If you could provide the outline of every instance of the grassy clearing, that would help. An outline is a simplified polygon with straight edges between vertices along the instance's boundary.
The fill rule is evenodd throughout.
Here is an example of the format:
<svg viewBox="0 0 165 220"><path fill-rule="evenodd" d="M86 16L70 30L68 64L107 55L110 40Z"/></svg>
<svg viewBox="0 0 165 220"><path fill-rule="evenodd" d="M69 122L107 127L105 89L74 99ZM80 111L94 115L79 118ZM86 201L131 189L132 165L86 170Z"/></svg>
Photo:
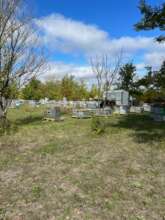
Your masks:
<svg viewBox="0 0 165 220"><path fill-rule="evenodd" d="M105 133L101 135L97 135L91 132L91 119L80 120L73 119L66 114L64 122L46 122L42 121L42 117L43 109L33 109L27 108L10 110L10 119L15 125L9 134L0 137L0 219L23 219L27 220L48 219L54 220L71 219L90 219L137 220L162 220L165 215L165 174L164 170L165 164L165 125L152 122L147 115L114 116L106 119L106 129Z"/></svg>

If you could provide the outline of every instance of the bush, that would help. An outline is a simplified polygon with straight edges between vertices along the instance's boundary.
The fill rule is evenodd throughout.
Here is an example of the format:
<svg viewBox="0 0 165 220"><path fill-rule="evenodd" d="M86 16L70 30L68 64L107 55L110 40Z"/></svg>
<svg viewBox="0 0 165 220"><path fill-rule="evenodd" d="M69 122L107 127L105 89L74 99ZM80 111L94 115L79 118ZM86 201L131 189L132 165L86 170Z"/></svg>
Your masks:
<svg viewBox="0 0 165 220"><path fill-rule="evenodd" d="M106 128L104 119L100 117L94 116L92 119L91 124L91 128L93 132L97 134L101 134L105 132L105 128Z"/></svg>

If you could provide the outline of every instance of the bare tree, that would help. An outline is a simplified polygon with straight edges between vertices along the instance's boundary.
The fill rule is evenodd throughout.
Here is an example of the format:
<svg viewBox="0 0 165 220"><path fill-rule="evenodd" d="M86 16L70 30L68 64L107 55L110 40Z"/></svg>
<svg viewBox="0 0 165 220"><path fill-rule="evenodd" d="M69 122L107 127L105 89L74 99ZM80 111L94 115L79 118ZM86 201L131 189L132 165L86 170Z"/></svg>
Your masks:
<svg viewBox="0 0 165 220"><path fill-rule="evenodd" d="M96 76L97 81L98 93L98 97L97 97L99 101L101 98L101 97L103 86L103 80L105 72L105 63L104 56L98 56L96 55L95 57L91 57L90 60L91 67L93 72Z"/></svg>
<svg viewBox="0 0 165 220"><path fill-rule="evenodd" d="M99 56L92 57L90 60L91 67L93 72L96 76L98 89L98 100L100 100L103 93L105 94L105 99L107 99L107 96L108 92L111 88L117 78L117 75L120 68L122 57L122 52L120 52L119 55L112 59L108 54L106 54Z"/></svg>
<svg viewBox="0 0 165 220"><path fill-rule="evenodd" d="M14 95L13 89L14 87L18 88L24 84L29 80L35 75L36 75L44 62L43 56L41 52L40 48L37 42L37 37L34 31L33 31L31 19L27 16L26 11L23 4L21 0L0 0L0 119L6 119L7 111L12 99L13 99Z"/></svg>

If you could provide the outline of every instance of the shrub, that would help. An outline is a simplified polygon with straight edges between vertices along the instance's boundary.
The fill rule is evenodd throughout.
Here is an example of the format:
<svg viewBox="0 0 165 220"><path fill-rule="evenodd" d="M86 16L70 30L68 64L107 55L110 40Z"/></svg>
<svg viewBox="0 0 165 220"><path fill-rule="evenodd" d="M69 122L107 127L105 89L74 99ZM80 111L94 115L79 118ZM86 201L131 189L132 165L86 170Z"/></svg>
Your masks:
<svg viewBox="0 0 165 220"><path fill-rule="evenodd" d="M95 115L92 119L91 124L91 128L93 132L97 134L101 134L105 132L105 128L106 128L104 119L100 117L96 116Z"/></svg>

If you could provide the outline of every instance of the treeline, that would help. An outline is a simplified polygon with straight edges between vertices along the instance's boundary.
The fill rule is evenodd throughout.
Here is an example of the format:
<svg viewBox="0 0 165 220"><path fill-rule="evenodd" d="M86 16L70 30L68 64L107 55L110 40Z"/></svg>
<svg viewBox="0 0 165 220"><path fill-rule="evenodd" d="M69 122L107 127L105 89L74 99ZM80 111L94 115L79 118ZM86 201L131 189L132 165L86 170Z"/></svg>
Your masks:
<svg viewBox="0 0 165 220"><path fill-rule="evenodd" d="M90 98L95 98L97 95L97 88L94 84L90 90L89 90L84 82L75 80L73 76L69 76L67 75L62 78L62 80L58 80L42 82L34 77L29 83L29 84L24 87L20 92L20 97L27 100L37 100L44 99L45 97L49 99L50 100L60 100L66 97L68 101L69 100L81 100L85 99L86 100Z"/></svg>
<svg viewBox="0 0 165 220"><path fill-rule="evenodd" d="M139 102L141 101L150 103L156 101L165 100L165 60L161 66L159 70L157 71L152 70L152 67L146 67L146 72L144 76L140 78L137 72L136 67L133 63L128 63L122 66L119 71L119 76L117 80L116 89L123 89L129 92L130 95ZM69 100L83 100L83 99L87 100L91 98L96 98L98 95L98 90L96 85L94 85L89 89L83 81L78 81L72 76L65 75L61 80L59 80L42 82L36 78L32 78L30 82L23 88L18 92L16 96L28 100L38 100L42 99L46 97L51 100L61 100L65 97Z"/></svg>

